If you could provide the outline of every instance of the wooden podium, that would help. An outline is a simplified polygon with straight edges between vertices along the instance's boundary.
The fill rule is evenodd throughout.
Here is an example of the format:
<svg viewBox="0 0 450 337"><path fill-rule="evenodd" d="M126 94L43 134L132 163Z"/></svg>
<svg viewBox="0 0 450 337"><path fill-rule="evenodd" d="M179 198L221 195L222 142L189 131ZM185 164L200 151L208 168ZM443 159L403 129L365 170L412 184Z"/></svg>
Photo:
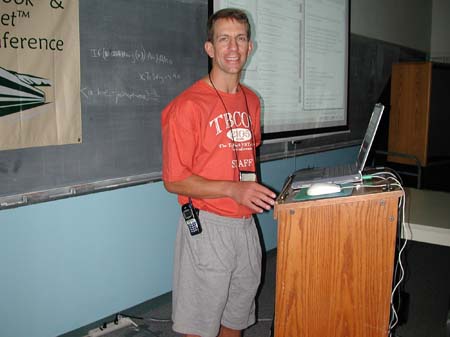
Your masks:
<svg viewBox="0 0 450 337"><path fill-rule="evenodd" d="M390 313L390 305L394 265L394 257L399 199L402 195L402 191L378 192L359 190L353 192L351 196L305 201L294 201L292 195L285 200L276 202L274 213L278 221L278 238L276 280L275 332L275 337L388 337Z"/></svg>

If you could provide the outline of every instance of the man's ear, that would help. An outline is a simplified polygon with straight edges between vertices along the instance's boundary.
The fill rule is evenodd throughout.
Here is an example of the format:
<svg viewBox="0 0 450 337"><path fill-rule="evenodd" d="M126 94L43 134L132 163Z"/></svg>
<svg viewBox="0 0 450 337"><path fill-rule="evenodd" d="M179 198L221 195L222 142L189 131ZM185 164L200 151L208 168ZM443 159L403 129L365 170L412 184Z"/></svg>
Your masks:
<svg viewBox="0 0 450 337"><path fill-rule="evenodd" d="M214 50L212 42L208 41L206 41L204 45L204 48L209 57L212 58L214 57Z"/></svg>
<svg viewBox="0 0 450 337"><path fill-rule="evenodd" d="M249 44L247 56L249 56L253 50L253 42L251 41L250 40Z"/></svg>

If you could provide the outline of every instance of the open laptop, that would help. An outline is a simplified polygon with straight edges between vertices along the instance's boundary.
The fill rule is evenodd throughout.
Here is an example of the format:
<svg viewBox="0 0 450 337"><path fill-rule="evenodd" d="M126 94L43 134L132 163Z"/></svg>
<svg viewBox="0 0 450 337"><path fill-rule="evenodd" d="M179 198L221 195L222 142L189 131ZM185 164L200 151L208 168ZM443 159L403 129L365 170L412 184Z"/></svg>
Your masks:
<svg viewBox="0 0 450 337"><path fill-rule="evenodd" d="M322 167L302 169L293 173L293 177L291 186L293 190L307 187L314 183L321 182L326 182L340 184L362 181L362 173L367 159L381 119L384 108L383 104L377 103L374 108L363 140L355 163L331 167Z"/></svg>

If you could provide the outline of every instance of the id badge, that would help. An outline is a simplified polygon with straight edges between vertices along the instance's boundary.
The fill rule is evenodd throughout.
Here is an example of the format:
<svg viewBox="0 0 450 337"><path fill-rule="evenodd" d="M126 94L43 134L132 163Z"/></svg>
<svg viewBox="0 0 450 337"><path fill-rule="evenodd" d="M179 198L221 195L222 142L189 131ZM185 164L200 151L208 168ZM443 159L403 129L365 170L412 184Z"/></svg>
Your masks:
<svg viewBox="0 0 450 337"><path fill-rule="evenodd" d="M255 172L245 171L240 171L240 181L257 181L256 173Z"/></svg>

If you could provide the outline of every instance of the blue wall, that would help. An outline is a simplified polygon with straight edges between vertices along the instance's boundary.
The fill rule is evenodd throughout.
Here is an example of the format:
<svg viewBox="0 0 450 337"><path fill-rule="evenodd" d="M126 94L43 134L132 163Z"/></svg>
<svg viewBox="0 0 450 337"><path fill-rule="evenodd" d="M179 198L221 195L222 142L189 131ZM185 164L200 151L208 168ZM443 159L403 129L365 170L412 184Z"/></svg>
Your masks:
<svg viewBox="0 0 450 337"><path fill-rule="evenodd" d="M166 193L161 182L148 184L0 211L0 337L51 337L65 333L170 291L171 286L173 246L179 209L175 196ZM314 165L320 166L352 161L356 154L356 148L352 147L334 151L263 163L261 169L263 181L279 192L285 179L294 169ZM276 225L271 211L258 216L266 250L276 247Z"/></svg>

